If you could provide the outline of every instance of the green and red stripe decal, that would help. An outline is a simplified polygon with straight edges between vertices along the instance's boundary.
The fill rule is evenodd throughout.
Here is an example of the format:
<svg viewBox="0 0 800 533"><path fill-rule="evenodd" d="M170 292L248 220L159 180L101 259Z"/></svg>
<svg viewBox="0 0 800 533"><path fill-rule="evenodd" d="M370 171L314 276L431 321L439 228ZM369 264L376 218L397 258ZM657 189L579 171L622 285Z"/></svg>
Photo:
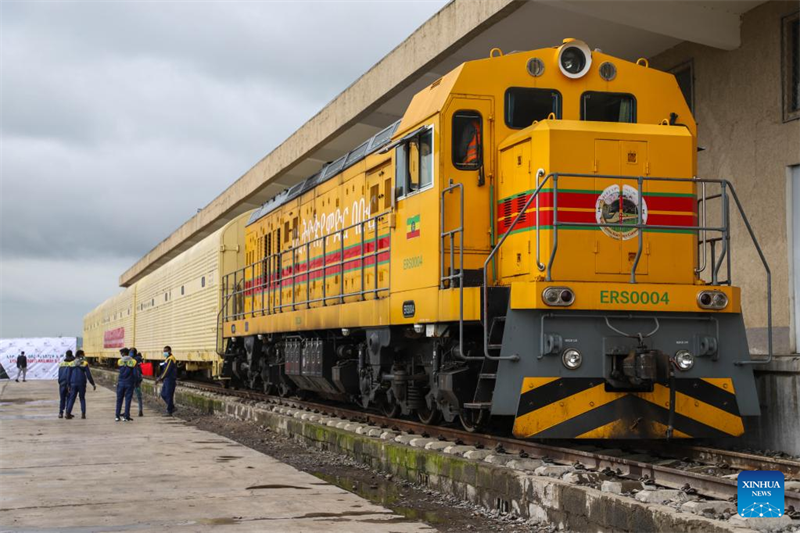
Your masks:
<svg viewBox="0 0 800 533"><path fill-rule="evenodd" d="M664 193L644 193L644 199L647 205L648 217L647 224L655 226L683 226L690 227L696 225L696 202L694 194ZM558 189L558 219L560 228L590 230L601 229L576 226L569 226L569 223L597 223L595 212L596 200L603 191L564 189ZM524 192L498 201L497 214L497 235L505 234L518 214L523 208L530 197L532 190ZM539 207L538 218L540 228L545 229L553 228L553 189L543 189L539 195ZM535 200L527 212L523 214L512 233L527 231L536 228ZM694 230L664 229L655 228L646 231L660 231L672 233L690 233ZM578 212L571 209L583 209ZM671 213L658 213L667 211Z"/></svg>
<svg viewBox="0 0 800 533"><path fill-rule="evenodd" d="M380 265L388 262L390 258L390 238L388 234L378 238L378 254L360 258L363 255L375 253L375 239L365 239L363 246L363 254L361 243L345 247L343 251L344 263L338 264L342 257L342 250L338 249L326 254L324 262L322 256L311 257L308 261L298 258L295 265L282 268L280 274L272 273L270 282L266 283L267 273L245 281L245 295L250 296L266 290L274 290L280 287L289 287L323 278L353 271L374 266L376 261ZM297 247L298 253L305 250L304 246ZM286 260L291 260L291 254L285 253ZM296 274L293 281L292 274Z"/></svg>

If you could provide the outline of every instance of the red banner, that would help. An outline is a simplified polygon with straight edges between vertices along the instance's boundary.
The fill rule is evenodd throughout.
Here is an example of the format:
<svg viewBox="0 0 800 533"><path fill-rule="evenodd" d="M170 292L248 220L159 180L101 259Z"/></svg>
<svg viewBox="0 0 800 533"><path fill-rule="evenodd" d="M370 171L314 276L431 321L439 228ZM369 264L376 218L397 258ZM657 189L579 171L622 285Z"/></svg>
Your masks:
<svg viewBox="0 0 800 533"><path fill-rule="evenodd" d="M104 348L120 348L124 347L125 333L125 328L123 327L105 331L104 334Z"/></svg>

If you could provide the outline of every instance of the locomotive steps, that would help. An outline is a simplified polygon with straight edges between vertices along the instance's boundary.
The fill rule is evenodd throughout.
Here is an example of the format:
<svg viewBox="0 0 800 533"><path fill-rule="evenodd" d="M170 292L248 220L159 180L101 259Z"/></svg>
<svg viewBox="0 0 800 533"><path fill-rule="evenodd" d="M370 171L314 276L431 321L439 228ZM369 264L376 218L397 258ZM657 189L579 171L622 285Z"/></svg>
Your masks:
<svg viewBox="0 0 800 533"><path fill-rule="evenodd" d="M736 518L734 504L720 501L704 501L676 490L649 490L641 482L608 478L603 474L492 451L366 425L298 409L251 401L178 385L175 397L176 404L212 414L258 425L318 449L339 453L376 470L392 474L395 479L408 481L489 509L558 526L573 531L624 531L629 532L662 531L735 532L777 530L797 524L786 516L768 521ZM117 377L114 372L100 371L95 373L103 384L112 385ZM157 396L158 392L152 381L145 380L142 385L144 394ZM728 512L734 516L728 520L708 518L704 514L713 516Z"/></svg>

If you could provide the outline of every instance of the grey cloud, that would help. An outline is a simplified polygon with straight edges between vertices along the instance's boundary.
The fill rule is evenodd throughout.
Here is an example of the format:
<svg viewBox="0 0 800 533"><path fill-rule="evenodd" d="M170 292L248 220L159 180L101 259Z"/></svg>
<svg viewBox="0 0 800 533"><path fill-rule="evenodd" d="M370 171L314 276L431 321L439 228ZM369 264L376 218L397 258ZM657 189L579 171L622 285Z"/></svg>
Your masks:
<svg viewBox="0 0 800 533"><path fill-rule="evenodd" d="M37 336L81 336L83 316L106 298L120 291L115 282L117 273L133 257L125 257L99 262L91 258L76 258L68 260L25 259L21 260L9 260L3 257L0 281L0 337Z"/></svg>
<svg viewBox="0 0 800 533"><path fill-rule="evenodd" d="M276 80L315 97L330 97L377 61L444 2L284 2L280 3L166 2L34 3L10 5L12 23L36 24L41 34L35 43L26 42L26 49L15 48L19 54L48 55L67 65L130 59L166 58L172 63L184 65L220 79L249 80ZM25 38L12 28L5 40L13 44Z"/></svg>
<svg viewBox="0 0 800 533"><path fill-rule="evenodd" d="M41 319L31 295L9 293L10 288L31 283L26 274L57 275L61 283L51 288L59 309L75 315L65 320L77 327L84 312L112 294L119 274L212 199L443 6L444 0L431 2L0 2L0 91L2 95L0 130L0 288L2 335L63 333L53 313ZM104 289L85 298L65 289L89 285ZM101 267L90 280L77 274L88 260ZM25 327L33 318L40 323L32 329Z"/></svg>

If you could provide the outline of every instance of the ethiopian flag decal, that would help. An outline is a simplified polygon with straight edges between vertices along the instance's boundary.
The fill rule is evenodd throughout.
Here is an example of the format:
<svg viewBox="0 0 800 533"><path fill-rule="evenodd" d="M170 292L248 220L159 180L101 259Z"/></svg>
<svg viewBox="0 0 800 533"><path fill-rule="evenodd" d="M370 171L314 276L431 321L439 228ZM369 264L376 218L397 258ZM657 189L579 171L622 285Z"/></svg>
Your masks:
<svg viewBox="0 0 800 533"><path fill-rule="evenodd" d="M420 233L420 215L418 214L414 216L407 219L407 239L419 237Z"/></svg>

